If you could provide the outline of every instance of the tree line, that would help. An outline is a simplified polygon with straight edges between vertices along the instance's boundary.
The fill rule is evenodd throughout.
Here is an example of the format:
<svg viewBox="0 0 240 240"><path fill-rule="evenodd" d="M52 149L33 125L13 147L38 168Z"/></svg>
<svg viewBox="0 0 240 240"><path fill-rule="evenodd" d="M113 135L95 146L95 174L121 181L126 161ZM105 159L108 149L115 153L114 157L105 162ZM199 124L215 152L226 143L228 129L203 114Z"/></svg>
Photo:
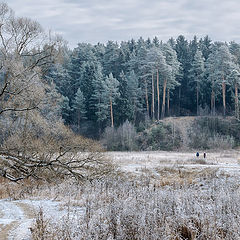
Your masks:
<svg viewBox="0 0 240 240"><path fill-rule="evenodd" d="M63 97L61 105L61 114L66 124L70 125L77 131L92 134L101 133L106 126L118 126L128 120L136 125L147 119L158 120L168 116L199 115L205 114L220 115L234 115L239 119L239 103L238 90L240 75L240 45L235 42L214 42L207 36L199 39L195 36L191 41L181 35L175 39L171 38L166 42L160 41L157 37L145 40L141 37L137 40L122 41L119 45L117 42L109 41L105 44L99 43L95 45L80 42L74 50L65 49L62 63L54 64L49 68L45 78L54 83L58 91Z"/></svg>

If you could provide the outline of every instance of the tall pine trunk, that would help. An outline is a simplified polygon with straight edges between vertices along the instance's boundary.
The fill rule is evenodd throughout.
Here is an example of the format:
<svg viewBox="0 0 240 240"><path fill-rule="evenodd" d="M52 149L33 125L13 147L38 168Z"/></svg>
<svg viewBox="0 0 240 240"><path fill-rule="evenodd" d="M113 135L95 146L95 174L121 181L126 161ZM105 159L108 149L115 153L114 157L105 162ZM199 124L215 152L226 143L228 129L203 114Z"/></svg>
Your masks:
<svg viewBox="0 0 240 240"><path fill-rule="evenodd" d="M235 83L235 116L238 120L239 118L239 110L238 95L238 83Z"/></svg>
<svg viewBox="0 0 240 240"><path fill-rule="evenodd" d="M152 119L154 120L155 114L154 103L155 105L154 91L154 75L152 72Z"/></svg>
<svg viewBox="0 0 240 240"><path fill-rule="evenodd" d="M222 86L222 90L223 104L223 116L226 116L226 83L224 81L224 77L223 79Z"/></svg>
<svg viewBox="0 0 240 240"><path fill-rule="evenodd" d="M165 116L165 107L166 93L167 81L165 78L163 86L163 96L162 109L161 118L164 118Z"/></svg>
<svg viewBox="0 0 240 240"><path fill-rule="evenodd" d="M146 79L144 79L145 85L145 99L146 101L147 113L149 117L149 107L148 94L148 88Z"/></svg>
<svg viewBox="0 0 240 240"><path fill-rule="evenodd" d="M110 97L110 107L111 119L111 123L112 129L114 127L114 123L113 114L112 99Z"/></svg>
<svg viewBox="0 0 240 240"><path fill-rule="evenodd" d="M167 92L167 115L170 116L170 91L168 87Z"/></svg>
<svg viewBox="0 0 240 240"><path fill-rule="evenodd" d="M157 115L158 113L157 118L159 121L160 117L160 102L159 87L159 72L157 68L157 95L158 107L158 111Z"/></svg>

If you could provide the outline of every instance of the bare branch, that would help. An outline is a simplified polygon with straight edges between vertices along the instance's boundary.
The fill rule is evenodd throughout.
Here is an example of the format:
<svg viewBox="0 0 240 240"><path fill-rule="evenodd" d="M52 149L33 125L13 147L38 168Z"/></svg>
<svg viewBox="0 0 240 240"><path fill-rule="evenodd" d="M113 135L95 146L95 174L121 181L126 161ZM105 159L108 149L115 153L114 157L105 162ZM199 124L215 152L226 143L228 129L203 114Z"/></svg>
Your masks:
<svg viewBox="0 0 240 240"><path fill-rule="evenodd" d="M21 112L28 111L32 110L37 109L37 106L32 106L34 107L28 107L19 109L17 108L7 108L0 110L0 114L4 113L5 112L11 111L16 112Z"/></svg>

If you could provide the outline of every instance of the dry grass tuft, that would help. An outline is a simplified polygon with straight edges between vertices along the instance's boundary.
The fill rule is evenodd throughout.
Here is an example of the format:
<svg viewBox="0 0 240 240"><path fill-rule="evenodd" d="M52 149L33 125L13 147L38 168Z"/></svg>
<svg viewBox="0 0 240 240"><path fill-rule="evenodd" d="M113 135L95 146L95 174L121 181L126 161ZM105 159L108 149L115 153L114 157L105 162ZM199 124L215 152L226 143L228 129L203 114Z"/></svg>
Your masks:
<svg viewBox="0 0 240 240"><path fill-rule="evenodd" d="M154 182L155 186L162 186L160 187L167 186L181 186L188 185L197 184L203 179L207 179L205 178L211 179L215 177L216 177L216 175L217 169L205 168L201 170L202 169L189 169L182 167L165 167L163 168L157 168L155 169L159 176Z"/></svg>
<svg viewBox="0 0 240 240"><path fill-rule="evenodd" d="M49 231L47 240L60 239L86 240L91 239L141 239L151 240L166 239L178 240L217 239L239 239L239 235L240 229L238 223L240 220L239 196L240 192L235 190L239 188L239 180L223 175L219 176L213 168L197 169L187 169L174 167L166 168L156 169L159 176L152 177L146 169L142 175L136 176L126 175L122 174L91 182L86 182L81 185L66 183L56 186L49 186L49 191L58 195L58 198L66 199L66 196L71 196L70 201L61 207L64 208L69 207L68 216L75 212L76 216L72 217L70 221L67 217L56 223L50 218L48 230ZM41 233L36 229L43 229L40 221L34 225L32 230ZM82 209L81 214L73 210L80 207Z"/></svg>

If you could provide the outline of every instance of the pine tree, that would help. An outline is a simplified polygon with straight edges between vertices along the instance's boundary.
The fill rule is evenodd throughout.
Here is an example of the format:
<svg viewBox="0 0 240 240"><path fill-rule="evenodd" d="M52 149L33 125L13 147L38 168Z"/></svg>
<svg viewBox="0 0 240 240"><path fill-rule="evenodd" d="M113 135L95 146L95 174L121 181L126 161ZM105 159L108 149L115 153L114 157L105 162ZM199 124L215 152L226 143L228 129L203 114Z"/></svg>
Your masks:
<svg viewBox="0 0 240 240"><path fill-rule="evenodd" d="M97 69L96 73L95 71L95 76L93 82L93 93L91 98L91 102L93 106L95 112L96 118L97 116L97 121L99 125L99 130L103 123L107 118L108 114L108 100L105 87L106 89L104 78L102 72L102 68L100 64L98 64Z"/></svg>
<svg viewBox="0 0 240 240"><path fill-rule="evenodd" d="M238 66L234 64L233 63L231 72L228 77L228 80L231 84L231 90L234 91L234 95L233 93L234 99L235 116L239 121L239 97L238 93L240 84L240 71L239 66Z"/></svg>
<svg viewBox="0 0 240 240"><path fill-rule="evenodd" d="M71 82L72 92L71 98L69 95L69 99L73 98L79 87L81 87L81 89L85 89L79 84L82 80L83 76L82 75L85 68L90 64L94 65L94 63L98 61L94 53L95 49L94 48L91 44L84 43L80 43L77 48L74 49L71 56L71 60L68 69L69 74L71 78ZM84 95L86 99L87 99L85 95L85 92Z"/></svg>
<svg viewBox="0 0 240 240"><path fill-rule="evenodd" d="M148 51L146 59L146 65L148 70L148 74L151 74L152 80L152 117L154 120L155 114L155 84L154 77L156 73L156 79L157 97L157 118L159 121L160 117L160 100L159 81L159 74L161 74L163 76L167 75L168 70L167 69L168 67L166 63L165 58L160 48L153 47Z"/></svg>
<svg viewBox="0 0 240 240"><path fill-rule="evenodd" d="M163 102L164 104L165 100L166 90L167 92L167 112L169 116L170 110L170 91L172 91L177 86L179 86L179 83L176 78L179 73L180 69L180 62L178 61L176 51L168 44L163 44L162 46L162 50L165 57L165 59L167 66L165 69L164 74L165 72L165 77L163 87ZM165 105L163 104L162 107L162 119L165 115Z"/></svg>
<svg viewBox="0 0 240 240"><path fill-rule="evenodd" d="M217 64L215 60L216 60L216 52L212 52L209 56L207 61L206 64L206 71L207 79L210 84L211 88L211 114L214 115L216 114L216 96L218 95L219 91L218 77L217 70Z"/></svg>
<svg viewBox="0 0 240 240"><path fill-rule="evenodd" d="M146 112L142 114L147 114L148 117L149 115L149 85L150 87L149 78L149 72L148 74L149 69L148 68L146 59L148 51L145 46L145 42L141 42L140 44L141 44L137 49L136 53L132 54L130 59L128 63L129 67L129 72L134 71L137 77L139 82L139 86L141 90L139 98L141 98L140 103L144 107L145 111Z"/></svg>
<svg viewBox="0 0 240 240"><path fill-rule="evenodd" d="M229 76L229 80L231 84L231 89L233 90L234 88L234 94L235 116L238 120L239 118L239 98L238 94L240 83L240 75L239 77L240 69L240 44L234 42L230 42L230 44L229 49L233 57L233 62L231 68L232 69L230 74Z"/></svg>
<svg viewBox="0 0 240 240"><path fill-rule="evenodd" d="M197 115L199 115L199 100L200 90L202 83L204 79L205 68L204 65L204 59L202 55L201 51L197 50L192 63L191 65L191 69L189 71L189 75L190 83L192 83L194 87L192 88L195 90L196 94L196 99Z"/></svg>
<svg viewBox="0 0 240 240"><path fill-rule="evenodd" d="M202 39L202 37L199 41L199 49L202 53L203 57L204 57L205 61L207 60L212 51L212 47L211 40L208 35L206 36Z"/></svg>
<svg viewBox="0 0 240 240"><path fill-rule="evenodd" d="M79 88L75 95L72 108L74 112L74 120L76 117L76 121L78 128L78 130L80 130L81 122L82 120L86 119L86 112L85 103L85 99L82 92L80 88Z"/></svg>
<svg viewBox="0 0 240 240"><path fill-rule="evenodd" d="M92 98L94 91L94 81L96 80L96 76L98 69L99 63L97 62L91 62L87 61L82 64L80 71L80 75L79 79L77 79L79 87L82 89L85 100L86 112L86 116L88 120L96 121L95 114L95 108L93 107Z"/></svg>
<svg viewBox="0 0 240 240"><path fill-rule="evenodd" d="M118 77L120 74L121 70L119 62L120 51L119 46L118 44L112 41L108 41L106 47L105 46L105 51L103 59L103 71L104 75L108 75L111 73L116 77Z"/></svg>
<svg viewBox="0 0 240 240"><path fill-rule="evenodd" d="M145 42L143 38L141 37L140 37L137 42L136 52L138 53L139 49L143 48L144 46L145 48Z"/></svg>
<svg viewBox="0 0 240 240"><path fill-rule="evenodd" d="M127 42L128 47L131 53L136 51L136 49L137 45L135 40L133 39L131 39L131 40Z"/></svg>
<svg viewBox="0 0 240 240"><path fill-rule="evenodd" d="M119 124L123 124L126 120L131 119L131 112L130 108L131 108L128 95L128 79L124 72L123 71L120 73L119 80L119 96L116 100L116 108L117 110L115 114L115 123L116 121L119 126Z"/></svg>
<svg viewBox="0 0 240 240"><path fill-rule="evenodd" d="M226 113L226 85L228 84L227 77L230 72L230 70L232 62L232 56L227 45L225 44L218 49L217 54L217 59L216 57L217 64L217 68L219 79L222 79L218 81L221 82L222 88L222 94L223 110L223 114L225 117Z"/></svg>
<svg viewBox="0 0 240 240"><path fill-rule="evenodd" d="M226 85L229 85L227 76L230 74L231 70L231 66L233 62L232 60L232 56L227 45L223 43L219 42L216 42L213 47L212 53L209 56L206 65L206 71L208 78L208 79L211 83L211 106L212 114L215 114L215 108L216 110L215 101L218 95L220 95L220 90L221 90L223 113L224 117L226 114Z"/></svg>
<svg viewBox="0 0 240 240"><path fill-rule="evenodd" d="M62 101L60 105L61 110L61 114L63 119L66 124L69 124L71 122L70 117L70 113L71 115L72 109L70 107L69 102L69 98L65 96L62 96Z"/></svg>
<svg viewBox="0 0 240 240"><path fill-rule="evenodd" d="M114 120L113 105L115 105L116 98L119 96L119 88L118 90L119 85L119 81L115 78L114 78L112 73L110 73L109 76L106 76L105 81L105 92L108 97L110 110L111 126L114 127Z"/></svg>
<svg viewBox="0 0 240 240"><path fill-rule="evenodd" d="M154 37L152 42L155 47L159 47L160 46L160 42L158 38L156 36Z"/></svg>
<svg viewBox="0 0 240 240"><path fill-rule="evenodd" d="M177 97L178 105L178 109L180 115L182 109L191 109L192 105L190 99L191 93L189 90L188 85L189 81L188 76L188 72L190 68L190 64L191 58L188 41L187 41L183 35L181 35L177 38L176 43L176 49L178 61L180 62L181 66L181 73L178 77L177 80L180 84L178 90L178 99Z"/></svg>
<svg viewBox="0 0 240 240"><path fill-rule="evenodd" d="M49 68L48 73L45 77L49 83L54 82L59 93L62 95L70 97L73 93L71 83L71 78L68 71L68 66L64 66L60 64L56 63Z"/></svg>
<svg viewBox="0 0 240 240"><path fill-rule="evenodd" d="M171 37L167 42L167 44L169 44L175 51L176 49L176 43L175 39Z"/></svg>
<svg viewBox="0 0 240 240"><path fill-rule="evenodd" d="M194 36L193 40L190 41L189 46L189 52L191 63L194 59L194 57L198 49L198 44L199 46L197 39L197 38L198 37Z"/></svg>
<svg viewBox="0 0 240 240"><path fill-rule="evenodd" d="M141 104L140 100L141 96L141 90L139 87L139 83L138 78L133 70L132 70L127 78L128 79L127 83L127 86L128 100L130 112L129 115L129 119L127 120L132 120L136 123L137 113L141 111Z"/></svg>

